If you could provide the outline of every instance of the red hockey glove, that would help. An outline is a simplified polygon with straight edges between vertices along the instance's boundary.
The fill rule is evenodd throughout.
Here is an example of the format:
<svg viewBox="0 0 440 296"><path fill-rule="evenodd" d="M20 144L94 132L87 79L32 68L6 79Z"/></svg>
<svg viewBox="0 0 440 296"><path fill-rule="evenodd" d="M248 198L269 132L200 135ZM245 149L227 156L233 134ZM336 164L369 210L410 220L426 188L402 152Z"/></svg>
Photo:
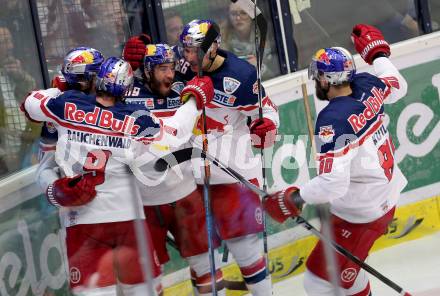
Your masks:
<svg viewBox="0 0 440 296"><path fill-rule="evenodd" d="M142 65L146 50L146 45L151 43L151 37L146 34L139 34L141 35L134 36L128 39L129 40L125 43L122 55L124 60L126 60L131 66L134 72Z"/></svg>
<svg viewBox="0 0 440 296"><path fill-rule="evenodd" d="M56 75L52 80L51 85L53 88L57 88L61 91L63 92L68 90L68 85L64 77L65 76L60 75Z"/></svg>
<svg viewBox="0 0 440 296"><path fill-rule="evenodd" d="M79 175L71 178L67 177L61 178L48 186L46 193L48 201L53 205L59 207L61 206L65 207L80 206L88 203L94 199L96 195L95 185L102 183L102 172L93 172L96 174L91 173L87 173L83 175Z"/></svg>
<svg viewBox="0 0 440 296"><path fill-rule="evenodd" d="M299 194L299 189L293 186L281 191L279 191L270 195L263 200L263 205L267 213L275 220L280 223L282 223L290 217L295 217L300 215L304 202Z"/></svg>
<svg viewBox="0 0 440 296"><path fill-rule="evenodd" d="M196 98L197 109L200 110L214 99L214 89L212 81L210 77L206 76L200 77L200 78L196 76L188 82L181 92L180 97L183 104L192 97Z"/></svg>
<svg viewBox="0 0 440 296"><path fill-rule="evenodd" d="M276 139L277 129L275 124L272 120L263 117L262 119L257 119L252 122L250 126L251 139L254 147L259 148L266 148L270 147L274 145Z"/></svg>
<svg viewBox="0 0 440 296"><path fill-rule="evenodd" d="M390 54L390 49L389 44L385 41L383 36L380 30L375 27L369 25L363 24L358 24L353 27L351 37L353 42L356 50L367 63L371 65L376 55L380 53L388 57Z"/></svg>

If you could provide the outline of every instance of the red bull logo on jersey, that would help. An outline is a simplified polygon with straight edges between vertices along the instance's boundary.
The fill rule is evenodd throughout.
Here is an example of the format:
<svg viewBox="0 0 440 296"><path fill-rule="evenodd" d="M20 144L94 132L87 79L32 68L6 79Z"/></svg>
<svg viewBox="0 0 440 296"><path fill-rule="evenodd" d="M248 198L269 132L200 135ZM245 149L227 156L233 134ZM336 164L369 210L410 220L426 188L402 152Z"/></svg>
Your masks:
<svg viewBox="0 0 440 296"><path fill-rule="evenodd" d="M335 134L335 132L331 124L327 126L321 126L320 129L318 136L324 143L329 143L333 141L333 138Z"/></svg>
<svg viewBox="0 0 440 296"><path fill-rule="evenodd" d="M365 106L363 112L359 114L353 114L349 116L348 121L353 129L354 132L357 133L364 128L367 124L369 120L373 119L376 115L380 113L384 101L386 96L383 90L374 86L371 91L372 95L362 102Z"/></svg>
<svg viewBox="0 0 440 296"><path fill-rule="evenodd" d="M228 116L225 116L224 121L225 119L225 123L222 122L207 116L206 119L207 129L207 133L211 133L209 132L214 131L221 133L225 133L225 127L228 123ZM203 126L203 122L202 117L199 117L195 128L193 132L196 135L200 135L202 134Z"/></svg>
<svg viewBox="0 0 440 296"><path fill-rule="evenodd" d="M113 112L96 107L94 109L92 112L86 112L82 110L77 108L76 104L72 103L66 103L64 110L64 117L66 120L78 123L90 125L108 129L115 132L132 135L136 135L141 127L135 124L135 118L131 116L125 115L124 119L122 120L115 118Z"/></svg>

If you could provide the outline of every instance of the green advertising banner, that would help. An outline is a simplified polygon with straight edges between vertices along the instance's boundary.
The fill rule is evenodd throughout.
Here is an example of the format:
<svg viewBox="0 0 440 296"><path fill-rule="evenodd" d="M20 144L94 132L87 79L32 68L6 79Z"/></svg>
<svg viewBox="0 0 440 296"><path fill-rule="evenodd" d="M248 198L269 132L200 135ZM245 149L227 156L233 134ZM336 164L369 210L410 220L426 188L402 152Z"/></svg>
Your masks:
<svg viewBox="0 0 440 296"><path fill-rule="evenodd" d="M392 135L396 148L395 159L404 174L408 180L408 184L404 191L407 191L436 183L440 181L440 151L439 147L440 131L440 98L439 94L440 86L440 60L419 65L402 70L401 72L408 82L408 92L406 96L395 104L390 105L386 105L385 110L390 117L390 123L388 127Z"/></svg>

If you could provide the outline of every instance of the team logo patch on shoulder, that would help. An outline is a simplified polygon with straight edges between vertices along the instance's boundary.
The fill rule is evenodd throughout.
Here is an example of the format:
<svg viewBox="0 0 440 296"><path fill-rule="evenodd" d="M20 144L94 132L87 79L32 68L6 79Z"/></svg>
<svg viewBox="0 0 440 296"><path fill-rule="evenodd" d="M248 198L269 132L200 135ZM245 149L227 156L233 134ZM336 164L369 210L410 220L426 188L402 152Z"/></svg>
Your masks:
<svg viewBox="0 0 440 296"><path fill-rule="evenodd" d="M180 94L184 87L184 83L182 82L174 82L171 87L172 90L178 94Z"/></svg>
<svg viewBox="0 0 440 296"><path fill-rule="evenodd" d="M57 130L55 126L52 122L46 122L47 131L50 133L54 133L58 131Z"/></svg>
<svg viewBox="0 0 440 296"><path fill-rule="evenodd" d="M331 124L327 126L324 126L320 127L319 136L320 139L325 143L329 143L333 141L333 138L335 134L335 132Z"/></svg>
<svg viewBox="0 0 440 296"><path fill-rule="evenodd" d="M233 78L229 77L224 77L223 82L223 87L226 94L231 94L235 92L239 87L241 84L242 83Z"/></svg>
<svg viewBox="0 0 440 296"><path fill-rule="evenodd" d="M145 100L145 106L148 108L154 108L154 99L152 98L148 98L146 99Z"/></svg>

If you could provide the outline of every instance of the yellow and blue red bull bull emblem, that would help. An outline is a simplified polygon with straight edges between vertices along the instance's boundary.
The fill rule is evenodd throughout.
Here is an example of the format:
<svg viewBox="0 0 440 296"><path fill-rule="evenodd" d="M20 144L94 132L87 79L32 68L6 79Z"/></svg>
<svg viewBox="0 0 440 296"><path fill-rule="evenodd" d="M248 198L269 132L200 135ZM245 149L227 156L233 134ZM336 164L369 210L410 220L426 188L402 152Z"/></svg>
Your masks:
<svg viewBox="0 0 440 296"><path fill-rule="evenodd" d="M315 60L319 62L326 63L324 64L329 65L331 64L330 59L325 49L319 49L315 54Z"/></svg>
<svg viewBox="0 0 440 296"><path fill-rule="evenodd" d="M88 51L81 51L77 56L72 59L71 58L71 63L74 64L92 64L94 61L94 57L92 53Z"/></svg>
<svg viewBox="0 0 440 296"><path fill-rule="evenodd" d="M156 55L157 50L157 46L154 44L148 44L146 47L145 57L146 56L152 56Z"/></svg>

